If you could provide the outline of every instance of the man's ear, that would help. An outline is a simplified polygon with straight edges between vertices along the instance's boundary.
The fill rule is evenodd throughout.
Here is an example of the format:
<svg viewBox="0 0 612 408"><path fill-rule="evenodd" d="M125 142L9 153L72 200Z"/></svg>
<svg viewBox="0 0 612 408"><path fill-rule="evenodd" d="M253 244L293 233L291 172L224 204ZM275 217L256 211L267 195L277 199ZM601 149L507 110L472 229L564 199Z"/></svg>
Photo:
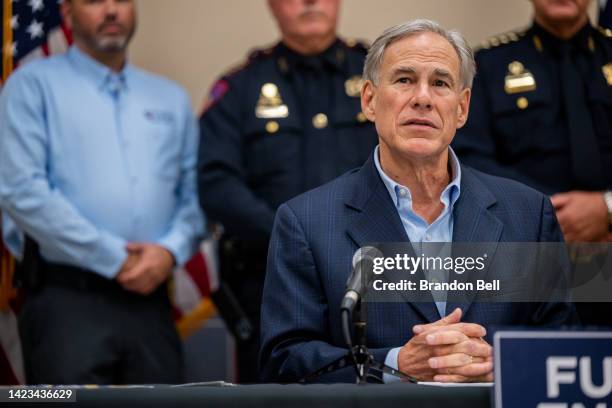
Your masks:
<svg viewBox="0 0 612 408"><path fill-rule="evenodd" d="M366 117L370 121L374 123L375 119L376 92L377 90L372 81L366 80L361 90L361 108Z"/></svg>
<svg viewBox="0 0 612 408"><path fill-rule="evenodd" d="M60 9L62 19L65 25L70 29L72 29L72 1L66 0L65 0L61 2Z"/></svg>
<svg viewBox="0 0 612 408"><path fill-rule="evenodd" d="M469 112L469 108L471 96L471 88L467 88L462 90L460 94L460 98L458 106L458 112L457 129L463 127L467 121Z"/></svg>

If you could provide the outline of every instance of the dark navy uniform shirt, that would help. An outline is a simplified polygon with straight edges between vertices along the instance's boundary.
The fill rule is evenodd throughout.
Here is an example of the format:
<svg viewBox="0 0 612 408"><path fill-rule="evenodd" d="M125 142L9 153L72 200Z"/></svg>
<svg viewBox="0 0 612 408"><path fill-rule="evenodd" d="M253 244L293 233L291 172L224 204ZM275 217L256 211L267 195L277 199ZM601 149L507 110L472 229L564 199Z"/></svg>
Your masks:
<svg viewBox="0 0 612 408"><path fill-rule="evenodd" d="M338 39L328 50L314 57L306 57L295 53L281 43L271 48L254 52L243 66L222 77L212 88L208 104L200 119L201 137L199 160L199 187L201 204L211 219L222 223L228 235L240 239L267 240L271 231L275 211L280 204L301 193L318 186L354 168L362 165L377 144L377 136L373 124L369 123L361 111L360 100L361 75L367 48L358 43L349 45Z"/></svg>
<svg viewBox="0 0 612 408"><path fill-rule="evenodd" d="M584 92L584 99L576 102L587 105L591 118L603 169L603 182L593 188L576 182L572 173L572 160L571 145L564 106L560 51L563 41L556 38L534 23L527 31L501 35L491 39L476 53L477 71L473 91L468 122L458 133L453 142L453 147L462 162L489 173L516 179L549 194L580 189L609 189L612 185L612 34L609 30L597 29L588 24L569 40L575 49L574 60Z"/></svg>

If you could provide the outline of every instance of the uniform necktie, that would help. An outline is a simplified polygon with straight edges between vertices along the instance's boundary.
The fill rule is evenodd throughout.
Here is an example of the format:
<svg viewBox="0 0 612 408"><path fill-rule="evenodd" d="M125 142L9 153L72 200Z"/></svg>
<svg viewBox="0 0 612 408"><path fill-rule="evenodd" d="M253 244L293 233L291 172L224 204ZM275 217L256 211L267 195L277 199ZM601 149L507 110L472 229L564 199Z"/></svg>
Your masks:
<svg viewBox="0 0 612 408"><path fill-rule="evenodd" d="M561 67L561 76L563 95L563 99L570 143L572 167L572 172L575 182L581 189L594 190L599 190L605 187L601 157L599 150L598 141L594 130L591 116L586 103L586 94L583 82L572 58L573 47L569 42L561 45L562 62Z"/></svg>

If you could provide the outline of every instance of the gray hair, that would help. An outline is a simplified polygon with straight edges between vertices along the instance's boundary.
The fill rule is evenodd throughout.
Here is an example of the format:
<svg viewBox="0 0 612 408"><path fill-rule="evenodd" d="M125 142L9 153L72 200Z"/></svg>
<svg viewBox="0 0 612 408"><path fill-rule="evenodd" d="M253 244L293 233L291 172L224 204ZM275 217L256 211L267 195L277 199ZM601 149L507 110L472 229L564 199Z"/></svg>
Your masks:
<svg viewBox="0 0 612 408"><path fill-rule="evenodd" d="M460 61L460 76L463 89L467 88L471 88L476 71L476 66L473 51L461 33L455 30L445 30L439 23L425 19L417 19L400 24L387 29L376 39L370 48L365 61L363 73L363 79L371 81L374 85L378 85L379 75L379 69L383 59L386 48L394 42L407 37L421 33L431 32L439 35L446 39L453 47L457 53Z"/></svg>

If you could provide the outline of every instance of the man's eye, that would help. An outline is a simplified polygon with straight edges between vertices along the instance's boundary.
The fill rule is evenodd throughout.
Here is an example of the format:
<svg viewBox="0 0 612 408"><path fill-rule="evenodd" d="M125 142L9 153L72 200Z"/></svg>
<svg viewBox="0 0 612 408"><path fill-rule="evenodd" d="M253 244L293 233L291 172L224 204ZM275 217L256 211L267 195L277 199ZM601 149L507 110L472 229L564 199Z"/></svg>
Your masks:
<svg viewBox="0 0 612 408"><path fill-rule="evenodd" d="M434 86L439 87L448 87L448 83L442 80L435 80L434 82Z"/></svg>
<svg viewBox="0 0 612 408"><path fill-rule="evenodd" d="M410 79L406 77L401 77L396 81L399 83L405 84L410 82Z"/></svg>

